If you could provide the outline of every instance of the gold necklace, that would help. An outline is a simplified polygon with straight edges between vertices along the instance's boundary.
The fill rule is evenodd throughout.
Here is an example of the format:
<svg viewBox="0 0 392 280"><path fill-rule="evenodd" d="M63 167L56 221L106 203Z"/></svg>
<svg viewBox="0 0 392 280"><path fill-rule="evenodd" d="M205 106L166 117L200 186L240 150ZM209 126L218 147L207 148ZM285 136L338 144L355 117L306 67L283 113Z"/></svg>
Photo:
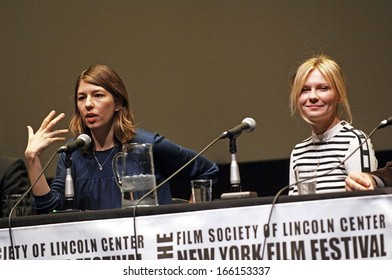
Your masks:
<svg viewBox="0 0 392 280"><path fill-rule="evenodd" d="M104 164L100 164L100 163L97 158L96 155L95 151L93 151L93 154L96 161L99 167L99 171L100 170L102 171L104 166L109 159L114 149L114 147L113 147L109 155L103 163Z"/></svg>

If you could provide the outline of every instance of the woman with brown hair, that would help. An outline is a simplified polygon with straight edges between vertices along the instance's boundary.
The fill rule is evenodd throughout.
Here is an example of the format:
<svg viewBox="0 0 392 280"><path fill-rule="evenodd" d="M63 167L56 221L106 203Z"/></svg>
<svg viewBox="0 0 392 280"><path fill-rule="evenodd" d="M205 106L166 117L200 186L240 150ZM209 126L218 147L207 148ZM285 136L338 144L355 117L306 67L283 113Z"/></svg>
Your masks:
<svg viewBox="0 0 392 280"><path fill-rule="evenodd" d="M88 148L83 150L77 150L72 153L72 175L75 187L75 198L76 208L82 210L121 208L121 190L116 184L111 163L115 154L121 151L122 145L130 142L139 143L151 143L153 147L153 154L156 179L157 185L171 175L196 155L196 153L173 143L158 134L135 128L134 118L129 107L128 95L124 84L118 74L112 69L105 65L94 65L82 72L77 79L74 96L75 111L70 124L70 130L76 138L80 134L88 134L92 141ZM52 143L65 140L63 135L69 131L65 129L54 129L55 125L65 117L63 113L56 116L56 111L51 111L34 134L32 127L28 126L28 143L25 153L27 167L29 171L30 181L34 182L42 171L39 155ZM66 171L66 162L65 155L61 153L55 177L50 186L44 177L40 178L33 189L34 203L37 213L46 213L51 211L64 209L65 199L64 195ZM199 157L183 170L189 179L203 178L216 180L219 172L217 165L203 157ZM158 204L166 204L171 203L170 185L167 183L158 189Z"/></svg>

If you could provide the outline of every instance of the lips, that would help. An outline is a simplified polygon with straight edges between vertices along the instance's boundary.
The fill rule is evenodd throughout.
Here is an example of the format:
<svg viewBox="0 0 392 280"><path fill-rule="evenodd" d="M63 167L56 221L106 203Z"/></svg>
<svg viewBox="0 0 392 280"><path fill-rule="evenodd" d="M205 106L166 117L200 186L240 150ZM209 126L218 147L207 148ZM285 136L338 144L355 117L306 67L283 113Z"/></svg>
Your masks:
<svg viewBox="0 0 392 280"><path fill-rule="evenodd" d="M323 107L320 105L306 105L305 107L309 108L310 109L317 109Z"/></svg>
<svg viewBox="0 0 392 280"><path fill-rule="evenodd" d="M98 117L96 114L92 113L89 113L85 115L85 118L87 122L91 124L95 123Z"/></svg>

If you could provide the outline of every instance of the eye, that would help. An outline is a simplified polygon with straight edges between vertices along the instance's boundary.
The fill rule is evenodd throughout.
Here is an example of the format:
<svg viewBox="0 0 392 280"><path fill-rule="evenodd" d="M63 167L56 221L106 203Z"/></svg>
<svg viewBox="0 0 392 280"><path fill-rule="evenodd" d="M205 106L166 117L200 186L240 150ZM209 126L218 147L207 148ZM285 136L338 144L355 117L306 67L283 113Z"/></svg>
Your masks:
<svg viewBox="0 0 392 280"><path fill-rule="evenodd" d="M78 95L77 98L78 101L81 101L85 99L87 97L84 95Z"/></svg>
<svg viewBox="0 0 392 280"><path fill-rule="evenodd" d="M105 94L100 92L96 92L94 95L95 98L101 98L105 97Z"/></svg>
<svg viewBox="0 0 392 280"><path fill-rule="evenodd" d="M310 87L304 87L301 89L301 93L308 92L310 91Z"/></svg>
<svg viewBox="0 0 392 280"><path fill-rule="evenodd" d="M327 91L331 88L327 85L322 85L318 88L323 91Z"/></svg>

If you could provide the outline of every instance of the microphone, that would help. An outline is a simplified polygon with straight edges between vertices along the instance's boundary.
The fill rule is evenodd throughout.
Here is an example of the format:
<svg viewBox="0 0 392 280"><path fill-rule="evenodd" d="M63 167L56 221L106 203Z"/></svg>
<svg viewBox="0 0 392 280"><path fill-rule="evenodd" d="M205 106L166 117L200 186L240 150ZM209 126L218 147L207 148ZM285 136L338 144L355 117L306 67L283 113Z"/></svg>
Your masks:
<svg viewBox="0 0 392 280"><path fill-rule="evenodd" d="M237 126L230 130L226 131L216 138L197 154L181 167L171 175L154 188L141 197L136 203L134 209L134 218L136 214L136 209L140 202L162 186L170 180L195 160L199 157L207 150L218 141L227 137L233 137L229 135L235 135L239 134L243 131L247 131L250 132L254 130L256 126L256 121L249 117L243 120L241 124Z"/></svg>
<svg viewBox="0 0 392 280"><path fill-rule="evenodd" d="M57 153L61 153L64 152L68 154L70 154L77 150L81 148L85 148L89 146L91 142L91 138L86 134L81 134L73 141L61 147L57 150Z"/></svg>
<svg viewBox="0 0 392 280"><path fill-rule="evenodd" d="M252 118L248 117L244 119L240 125L238 125L231 129L226 131L221 134L220 139L229 138L231 138L240 134L244 131L247 132L252 132L256 127L256 121Z"/></svg>
<svg viewBox="0 0 392 280"><path fill-rule="evenodd" d="M378 129L386 127L392 124L392 117L388 117L390 118L385 119L382 121L380 123L378 127Z"/></svg>

